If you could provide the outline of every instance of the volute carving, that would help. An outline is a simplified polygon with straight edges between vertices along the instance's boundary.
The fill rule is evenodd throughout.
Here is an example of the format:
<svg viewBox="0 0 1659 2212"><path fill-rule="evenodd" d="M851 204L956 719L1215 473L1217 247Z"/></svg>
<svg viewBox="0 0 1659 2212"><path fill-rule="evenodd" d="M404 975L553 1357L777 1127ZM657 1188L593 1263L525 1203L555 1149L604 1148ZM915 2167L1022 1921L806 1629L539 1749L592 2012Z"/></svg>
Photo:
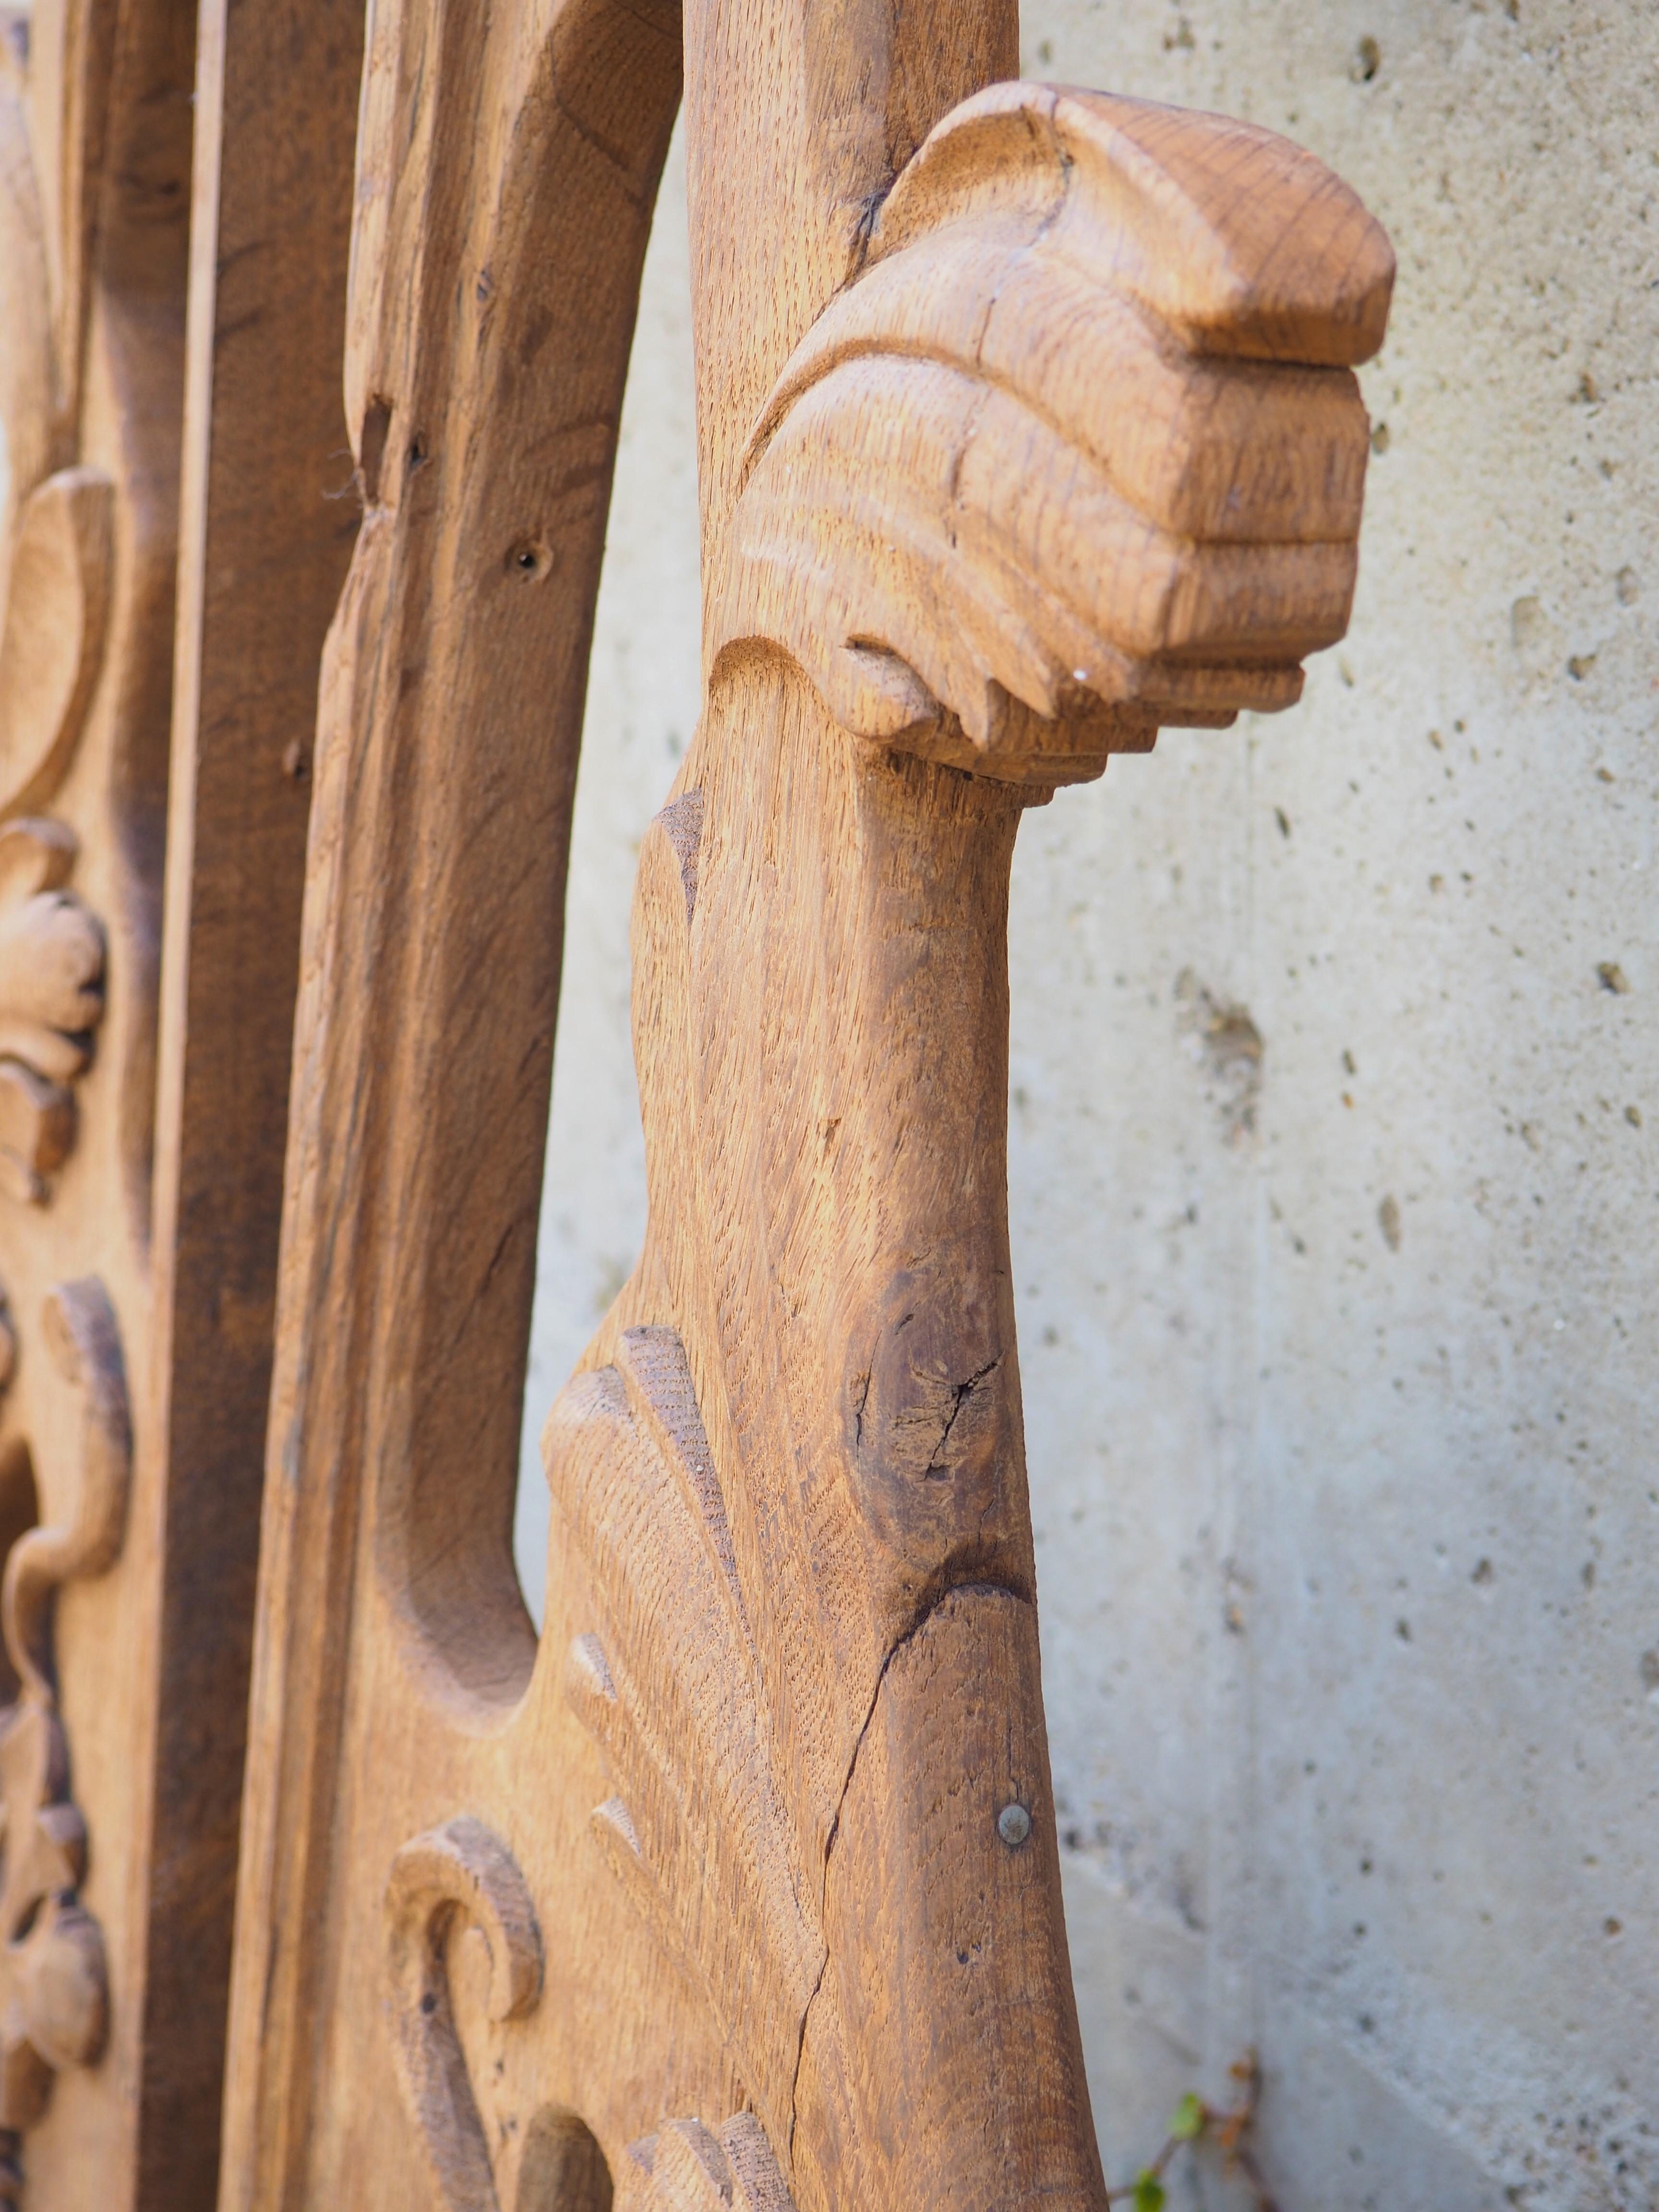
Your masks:
<svg viewBox="0 0 1659 2212"><path fill-rule="evenodd" d="M1022 811L1176 721L1212 726L1296 699L1304 657L1341 635L1350 608L1368 427L1350 368L1381 342L1394 266L1382 234L1328 170L1264 131L1113 98L1015 83L1012 9L913 0L856 20L790 0L692 0L682 20L578 0L474 15L458 0L402 0L375 13L363 105L349 379L367 514L325 666L288 1203L231 2063L227 2206L278 2212L405 2185L445 2203L543 2212L526 2141L550 2110L603 2156L568 2201L605 2212L1106 2206L1069 1976L1042 1704L1006 1204L1007 875ZM678 90L682 32L694 274L706 687L698 732L639 854L632 1007L650 1203L641 1259L553 1409L543 1441L553 1504L544 1631L533 1640L507 1585L505 1532L546 1095L568 781L644 218ZM490 1917L539 1928L540 2001L480 2004L470 2069L447 2029L462 1910L485 1924L493 1977L511 1953ZM510 1838L514 1914L488 1902Z"/></svg>
<svg viewBox="0 0 1659 2212"><path fill-rule="evenodd" d="M517 1863L500 1838L477 1820L463 1816L403 1845L393 1860L386 1905L389 1970L393 1990L402 2085L448 2212L500 2212L492 2169L456 2025L447 1953L459 1925L471 1925L482 1935L489 1955L489 2015L502 2023L532 2012L542 1991L543 1957L536 1915Z"/></svg>

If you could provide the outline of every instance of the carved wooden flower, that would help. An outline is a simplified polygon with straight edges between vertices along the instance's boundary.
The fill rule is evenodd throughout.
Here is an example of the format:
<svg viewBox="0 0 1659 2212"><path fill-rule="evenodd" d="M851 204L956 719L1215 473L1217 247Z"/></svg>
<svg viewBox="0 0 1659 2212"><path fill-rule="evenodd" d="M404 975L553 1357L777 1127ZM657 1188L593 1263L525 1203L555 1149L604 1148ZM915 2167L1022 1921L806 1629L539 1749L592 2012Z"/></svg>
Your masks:
<svg viewBox="0 0 1659 2212"><path fill-rule="evenodd" d="M50 820L23 820L0 826L0 1182L15 1196L40 1203L50 1195L52 1176L69 1155L76 1134L72 1085L88 1066L104 1002L105 943L102 927L76 896L64 887L76 855L76 841L68 828Z"/></svg>

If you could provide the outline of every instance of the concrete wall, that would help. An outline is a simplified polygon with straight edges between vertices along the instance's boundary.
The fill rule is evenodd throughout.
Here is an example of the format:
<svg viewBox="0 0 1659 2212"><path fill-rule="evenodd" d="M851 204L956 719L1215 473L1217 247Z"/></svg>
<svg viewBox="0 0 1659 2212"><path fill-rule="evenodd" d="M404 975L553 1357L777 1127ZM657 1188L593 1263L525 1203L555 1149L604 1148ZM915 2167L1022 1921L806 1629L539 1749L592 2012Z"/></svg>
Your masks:
<svg viewBox="0 0 1659 2212"><path fill-rule="evenodd" d="M1026 73L1237 112L1292 135L1342 169L1393 232L1401 271L1389 348L1364 377L1376 445L1352 636L1316 665L1301 708L1222 734L1177 734L1026 820L1014 884L1012 1206L1050 1715L1079 1993L1109 2179L1133 2173L1188 2086L1224 2097L1229 2062L1255 2046L1266 2076L1256 2139L1284 2212L1583 2212L1659 2203L1659 920L1653 838L1659 805L1659 13L1644 0L1033 1L1026 21ZM673 170L653 242L595 662L578 826L527 1436L632 1259L643 1221L641 1149L627 1035L626 922L635 845L689 734L697 702L696 544L683 191ZM1212 2159L1183 2154L1170 2173L1175 2205L1248 2203ZM545 1498L532 1449L522 1488L526 1584L539 1583Z"/></svg>

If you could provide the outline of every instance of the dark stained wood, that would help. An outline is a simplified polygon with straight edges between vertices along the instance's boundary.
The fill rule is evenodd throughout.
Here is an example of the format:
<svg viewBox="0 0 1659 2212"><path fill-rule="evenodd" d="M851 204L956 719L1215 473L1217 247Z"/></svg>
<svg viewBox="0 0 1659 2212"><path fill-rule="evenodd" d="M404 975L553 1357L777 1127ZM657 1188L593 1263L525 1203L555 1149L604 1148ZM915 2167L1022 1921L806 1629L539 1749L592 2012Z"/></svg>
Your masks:
<svg viewBox="0 0 1659 2212"><path fill-rule="evenodd" d="M136 2205L161 2212L214 2201L286 1126L319 660L361 520L341 391L352 168L362 40L362 14L302 0L202 0L198 82L178 653L169 812L154 1249L157 1448L166 1456L168 1503L156 1660L157 1726Z"/></svg>

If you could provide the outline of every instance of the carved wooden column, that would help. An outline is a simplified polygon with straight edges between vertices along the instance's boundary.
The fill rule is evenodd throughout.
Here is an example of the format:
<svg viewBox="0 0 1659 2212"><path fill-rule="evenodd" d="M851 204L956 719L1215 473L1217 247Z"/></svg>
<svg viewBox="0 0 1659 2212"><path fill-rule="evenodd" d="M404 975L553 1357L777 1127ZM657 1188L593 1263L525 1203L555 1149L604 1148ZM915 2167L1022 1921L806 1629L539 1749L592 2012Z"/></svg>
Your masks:
<svg viewBox="0 0 1659 2212"><path fill-rule="evenodd" d="M1393 261L1377 226L1321 165L1261 131L1098 95L1017 85L1011 8L695 0L684 21L698 378L707 689L698 734L640 856L633 1005L651 1200L645 1251L550 1419L543 1448L554 1501L544 1634L531 1635L507 1551L574 748L618 405L648 210L678 85L675 20L595 0L476 11L467 0L376 0L363 104L348 392L369 512L326 656L298 1036L229 2063L224 2212L404 2198L454 2208L761 2208L1103 2206L1067 1965L1041 1694L1006 1211L1007 871L1021 811L1175 722L1214 726L1296 699L1303 656L1342 634L1352 594L1367 427L1350 367L1381 342Z"/></svg>
<svg viewBox="0 0 1659 2212"><path fill-rule="evenodd" d="M0 403L8 469L0 523L0 2203L204 2209L213 2200L288 1072L318 653L356 526L339 405L338 379L359 32L319 36L316 6L207 6L199 84L197 9L177 0L41 0L0 20Z"/></svg>

